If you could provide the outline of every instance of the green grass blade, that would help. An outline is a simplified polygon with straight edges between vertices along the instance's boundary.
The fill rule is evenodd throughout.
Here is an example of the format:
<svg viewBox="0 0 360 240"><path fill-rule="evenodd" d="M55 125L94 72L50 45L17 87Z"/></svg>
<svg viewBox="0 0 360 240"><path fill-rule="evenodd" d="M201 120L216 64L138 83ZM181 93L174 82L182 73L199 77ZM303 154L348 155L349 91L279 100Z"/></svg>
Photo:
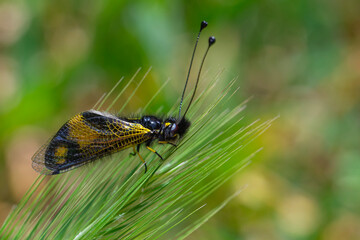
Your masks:
<svg viewBox="0 0 360 240"><path fill-rule="evenodd" d="M183 239L197 229L227 204L238 192L226 199L223 203L195 221L187 221L188 217L194 218L200 206L204 206L207 197L248 164L255 153L246 153L246 146L270 126L274 119L263 122L257 121L245 126L242 116L247 100L232 109L222 108L224 102L233 100L237 91L235 78L219 91L221 84L219 73L198 96L189 112L189 116L193 122L189 132L179 143L177 147L158 145L154 146L165 158L164 162L159 161L156 155L148 151L141 152L149 167L146 175L140 160L130 156L127 150L75 170L56 176L39 177L18 206L12 211L0 230L0 236L5 239L175 239ZM116 86L95 105L101 107L113 92ZM133 96L146 76L150 68L130 95ZM178 106L176 105L169 110L169 115L176 114ZM129 83L110 105L114 104L129 85ZM236 160L239 153L246 157ZM182 231L177 228L185 225ZM139 69L130 82L135 79ZM155 95L145 108L149 106ZM121 109L129 102L129 98ZM160 94L163 87L156 94Z"/></svg>

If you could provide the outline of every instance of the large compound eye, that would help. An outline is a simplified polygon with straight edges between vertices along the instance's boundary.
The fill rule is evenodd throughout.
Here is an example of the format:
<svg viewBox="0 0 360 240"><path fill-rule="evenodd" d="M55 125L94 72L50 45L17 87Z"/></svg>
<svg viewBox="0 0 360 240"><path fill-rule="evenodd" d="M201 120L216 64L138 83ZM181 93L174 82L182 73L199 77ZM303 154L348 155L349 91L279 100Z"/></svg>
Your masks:
<svg viewBox="0 0 360 240"><path fill-rule="evenodd" d="M173 123L171 127L171 131L173 134L176 130L177 131L178 126L177 125L175 122L174 125Z"/></svg>

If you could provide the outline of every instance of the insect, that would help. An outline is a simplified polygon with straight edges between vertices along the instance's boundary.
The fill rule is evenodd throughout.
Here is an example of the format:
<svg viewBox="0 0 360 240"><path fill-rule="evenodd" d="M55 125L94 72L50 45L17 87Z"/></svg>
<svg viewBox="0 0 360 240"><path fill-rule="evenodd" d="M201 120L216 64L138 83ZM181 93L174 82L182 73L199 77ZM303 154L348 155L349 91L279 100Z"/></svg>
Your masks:
<svg viewBox="0 0 360 240"><path fill-rule="evenodd" d="M41 174L52 175L62 173L96 160L109 155L128 148L133 148L133 155L138 155L144 165L146 174L147 169L147 165L139 153L141 145L145 144L146 148L163 160L162 156L155 150L149 146L157 139L159 144L170 144L176 147L175 142L185 134L190 126L190 121L185 118L188 111L194 98L200 77L202 68L209 49L215 42L215 37L210 37L208 46L201 63L193 93L185 113L181 117L181 110L185 92L189 78L194 57L201 32L208 24L204 21L202 21L194 48L188 72L179 107L179 114L178 118L170 117L164 119L154 116L147 115L140 118L128 118L116 116L108 113L94 110L85 111L76 115L63 125L53 137L36 152L32 159L32 167Z"/></svg>

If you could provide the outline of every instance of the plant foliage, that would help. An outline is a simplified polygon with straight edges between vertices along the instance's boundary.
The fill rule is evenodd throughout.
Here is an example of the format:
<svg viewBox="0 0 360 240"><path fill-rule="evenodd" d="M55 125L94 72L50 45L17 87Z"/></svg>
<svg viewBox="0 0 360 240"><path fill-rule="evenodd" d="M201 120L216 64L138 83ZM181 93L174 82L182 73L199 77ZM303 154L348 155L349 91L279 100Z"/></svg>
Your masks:
<svg viewBox="0 0 360 240"><path fill-rule="evenodd" d="M248 163L254 153L248 153L246 158L238 158L240 151L244 151L247 144L270 126L272 120L261 123L257 121L246 126L241 115L247 101L231 109L224 109L222 104L236 98L236 79L232 80L220 93L219 74L206 89L199 94L188 115L192 122L192 127L176 148L169 146L156 146L157 150L166 157L164 162L160 161L155 154L145 150L141 152L149 167L148 173L144 174L144 168L139 160L129 155L129 151L123 151L110 157L106 160L99 160L85 167L55 176L39 176L17 207L13 209L0 230L0 238L5 239L183 239L197 229L226 204L236 193L214 209L192 221L186 221L194 212L203 207L206 198ZM176 114L178 104L168 113ZM102 107L108 95L96 106ZM131 96L135 95L136 87ZM162 87L154 97L161 92ZM127 90L127 85L122 92ZM134 82L135 76L130 82Z"/></svg>

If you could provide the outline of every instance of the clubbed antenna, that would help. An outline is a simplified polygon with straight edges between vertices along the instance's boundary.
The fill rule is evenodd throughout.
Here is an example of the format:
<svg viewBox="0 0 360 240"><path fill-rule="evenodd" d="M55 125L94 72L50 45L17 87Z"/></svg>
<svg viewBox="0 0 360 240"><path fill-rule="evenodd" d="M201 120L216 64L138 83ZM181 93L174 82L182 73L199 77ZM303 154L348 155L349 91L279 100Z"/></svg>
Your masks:
<svg viewBox="0 0 360 240"><path fill-rule="evenodd" d="M195 95L199 81L201 73L202 68L208 52L210 48L216 41L215 37L214 36L210 36L208 42L209 44L207 49L202 60L199 71L197 78L196 84L194 90L189 104L183 116L183 118L184 118L190 107Z"/></svg>
<svg viewBox="0 0 360 240"><path fill-rule="evenodd" d="M185 84L181 99L179 109L179 120L181 116L181 112L182 104L183 100L186 89L190 74L194 57L196 50L197 46L200 36L202 30L207 27L208 23L206 21L202 21L201 24L199 32L197 38L194 48L189 68L188 73Z"/></svg>

